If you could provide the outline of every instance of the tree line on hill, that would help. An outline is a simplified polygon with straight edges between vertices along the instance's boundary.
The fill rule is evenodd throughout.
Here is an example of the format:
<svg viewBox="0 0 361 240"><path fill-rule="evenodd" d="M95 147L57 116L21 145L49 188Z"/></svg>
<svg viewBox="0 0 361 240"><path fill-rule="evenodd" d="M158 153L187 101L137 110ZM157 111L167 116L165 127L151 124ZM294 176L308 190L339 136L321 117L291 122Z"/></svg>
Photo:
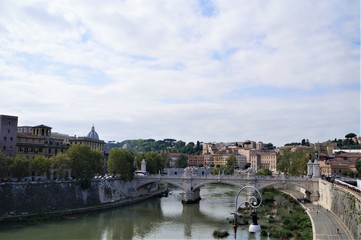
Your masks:
<svg viewBox="0 0 361 240"><path fill-rule="evenodd" d="M361 149L361 145L357 140L353 140L358 136L354 133L349 133L345 135L345 139L338 139L336 138L330 142L336 143L337 147L337 148L344 149ZM283 146L310 146L309 140L307 139L302 139L301 142L295 142L287 143Z"/></svg>
<svg viewBox="0 0 361 240"><path fill-rule="evenodd" d="M197 155L202 153L202 144L199 140L196 143L192 142L187 143L181 140L177 140L168 138L168 139L159 140L151 139L145 139L125 140L121 142L110 142L106 143L105 147L109 149L118 148L123 148L128 150L134 153L144 153L153 151L156 152L167 152L182 153L192 155Z"/></svg>

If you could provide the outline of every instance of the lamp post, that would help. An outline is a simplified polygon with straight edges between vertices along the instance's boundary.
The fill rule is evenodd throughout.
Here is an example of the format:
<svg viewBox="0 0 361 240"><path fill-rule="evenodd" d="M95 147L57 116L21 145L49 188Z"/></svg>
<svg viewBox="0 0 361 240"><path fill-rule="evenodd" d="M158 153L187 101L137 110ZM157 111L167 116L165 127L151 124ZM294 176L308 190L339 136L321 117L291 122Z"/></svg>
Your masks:
<svg viewBox="0 0 361 240"><path fill-rule="evenodd" d="M256 209L260 206L262 202L262 198L261 194L258 190L258 189L252 186L243 186L239 191L236 197L235 202L235 212L230 214L234 214L233 225L235 235L237 230L238 225L237 222L238 210L244 203L247 207L247 204L252 207L252 223L249 227L249 232L251 232L256 233L261 231L260 225L257 222L257 216ZM245 200L238 204L238 198L241 192L246 189L251 190L253 190L260 197L258 198L253 195L251 196L248 196L248 199Z"/></svg>

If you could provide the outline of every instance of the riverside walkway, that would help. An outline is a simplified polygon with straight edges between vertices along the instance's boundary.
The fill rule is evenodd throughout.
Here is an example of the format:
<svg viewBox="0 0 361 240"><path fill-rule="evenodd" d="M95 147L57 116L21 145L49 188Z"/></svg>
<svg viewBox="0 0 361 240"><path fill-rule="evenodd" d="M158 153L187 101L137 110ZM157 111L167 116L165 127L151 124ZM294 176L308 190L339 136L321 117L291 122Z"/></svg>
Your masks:
<svg viewBox="0 0 361 240"><path fill-rule="evenodd" d="M311 219L313 232L313 240L354 240L344 224L342 222L336 215L319 205L312 203L307 203L305 204L301 204L306 210ZM291 190L287 190L282 192L284 192L290 195L295 198L301 198L303 195L299 192Z"/></svg>

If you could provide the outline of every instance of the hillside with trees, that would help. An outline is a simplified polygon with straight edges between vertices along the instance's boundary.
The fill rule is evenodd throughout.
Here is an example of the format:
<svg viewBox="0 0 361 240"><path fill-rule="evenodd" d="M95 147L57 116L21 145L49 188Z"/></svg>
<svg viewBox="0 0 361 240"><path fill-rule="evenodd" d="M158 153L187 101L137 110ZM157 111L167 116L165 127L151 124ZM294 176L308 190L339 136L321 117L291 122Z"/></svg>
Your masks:
<svg viewBox="0 0 361 240"><path fill-rule="evenodd" d="M201 142L197 141L196 143L192 142L187 143L181 140L177 140L168 138L168 139L160 140L150 139L123 140L125 141L114 143L116 142L108 142L105 147L109 149L116 148L121 148L126 149L134 153L158 152L171 152L188 154L192 155L193 154L201 154L202 150L202 146Z"/></svg>

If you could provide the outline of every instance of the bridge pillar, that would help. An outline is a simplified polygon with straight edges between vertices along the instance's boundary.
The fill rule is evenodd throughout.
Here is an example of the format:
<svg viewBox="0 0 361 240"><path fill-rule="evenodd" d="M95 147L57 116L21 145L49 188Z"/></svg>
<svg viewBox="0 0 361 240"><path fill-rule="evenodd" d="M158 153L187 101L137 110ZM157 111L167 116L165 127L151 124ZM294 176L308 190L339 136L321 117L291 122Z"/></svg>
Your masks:
<svg viewBox="0 0 361 240"><path fill-rule="evenodd" d="M200 201L200 188L194 189L195 182L194 184L192 173L193 175L193 170L190 168L185 168L182 178L183 179L182 184L184 192L180 194L182 201L182 203L188 204L189 203L196 203Z"/></svg>
<svg viewBox="0 0 361 240"><path fill-rule="evenodd" d="M182 199L182 203L186 204L195 203L199 202L201 200L200 195L200 189L197 189L193 190L189 190L182 193L180 195Z"/></svg>

